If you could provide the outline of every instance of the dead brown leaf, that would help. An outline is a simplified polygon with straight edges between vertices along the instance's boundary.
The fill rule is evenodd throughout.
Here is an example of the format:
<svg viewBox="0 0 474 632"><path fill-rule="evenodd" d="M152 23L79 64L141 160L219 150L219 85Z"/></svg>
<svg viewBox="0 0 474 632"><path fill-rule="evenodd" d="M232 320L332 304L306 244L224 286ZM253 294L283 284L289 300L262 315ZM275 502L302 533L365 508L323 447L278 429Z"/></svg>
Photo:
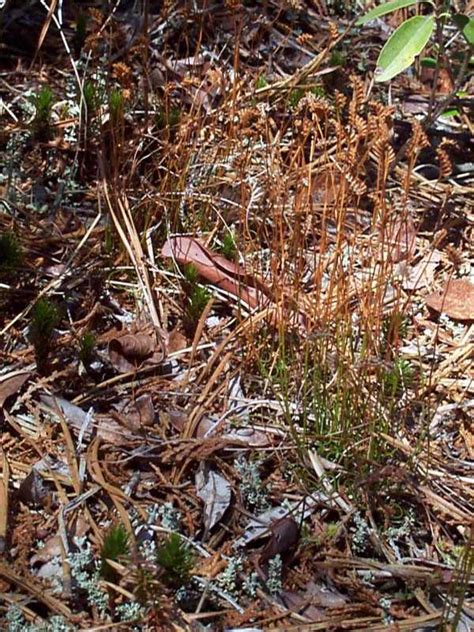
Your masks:
<svg viewBox="0 0 474 632"><path fill-rule="evenodd" d="M474 320L474 285L466 279L456 279L448 281L440 292L433 293L426 298L426 303L428 307L438 312L446 314L451 318L457 320Z"/></svg>
<svg viewBox="0 0 474 632"><path fill-rule="evenodd" d="M276 521L271 527L271 538L263 549L260 555L259 562L261 565L266 564L269 560L277 555L281 556L284 562L286 562L293 557L295 551L299 540L299 527L294 518L287 516Z"/></svg>
<svg viewBox="0 0 474 632"><path fill-rule="evenodd" d="M412 216L408 215L398 217L393 224L387 228L385 235L386 243L390 260L394 262L399 262L403 260L410 261L414 256L416 248L416 231Z"/></svg>
<svg viewBox="0 0 474 632"><path fill-rule="evenodd" d="M222 439L228 440L229 444L234 444L238 445L244 443L248 448L257 447L269 447L271 442L267 434L263 432L249 427L233 428L222 432L222 427L219 427L219 431L218 436ZM204 415L200 420L194 432L193 436L199 439L202 438L216 436L212 431L213 427L217 424L210 418ZM187 423L188 415L178 410L171 410L168 412L170 424L179 432L183 432Z"/></svg>
<svg viewBox="0 0 474 632"><path fill-rule="evenodd" d="M26 381L27 381L31 374L30 372L15 372L4 376L0 382L0 407L4 406L6 400L13 395L16 394Z"/></svg>
<svg viewBox="0 0 474 632"><path fill-rule="evenodd" d="M195 238L184 236L176 236L168 239L163 246L161 253L163 257L172 258L181 264L193 264L201 276L206 280L233 295L244 302L252 308L261 307L269 303L269 291L261 279L248 273L243 267L228 260L224 257L209 250Z"/></svg>
<svg viewBox="0 0 474 632"><path fill-rule="evenodd" d="M145 333L138 333L134 334L125 332L120 337L120 335L110 340L108 348L110 361L119 372L124 373L133 371L140 367L147 360L155 360L158 364L162 359L162 353L155 357L157 350L157 343L151 336Z"/></svg>

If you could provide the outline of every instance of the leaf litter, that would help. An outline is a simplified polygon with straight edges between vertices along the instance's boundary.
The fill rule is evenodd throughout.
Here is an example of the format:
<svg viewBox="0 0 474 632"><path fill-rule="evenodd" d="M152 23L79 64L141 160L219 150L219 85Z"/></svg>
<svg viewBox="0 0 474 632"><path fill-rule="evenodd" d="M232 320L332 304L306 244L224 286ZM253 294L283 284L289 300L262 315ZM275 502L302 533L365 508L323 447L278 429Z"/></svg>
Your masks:
<svg viewBox="0 0 474 632"><path fill-rule="evenodd" d="M463 174L473 154L464 138L465 115L421 132L407 105L421 95L417 108L427 112L430 92L402 75L393 84L393 106L383 106L383 95L356 66L375 63L371 46L358 39L344 65L333 63L343 52L350 22L327 13L324 3L223 4L199 7L185 1L142 16L146 35L125 3L108 15L92 6L83 22L60 3L5 14L11 35L26 27L36 33L37 57L10 64L19 51L10 48L1 84L2 147L9 163L2 182L1 233L18 235L17 270L0 269L2 311L0 543L5 560L0 566L0 620L48 626L55 616L71 629L130 626L140 629L342 629L431 628L457 620L469 626L472 594L472 410L474 394L472 308L472 186ZM43 357L28 336L34 305L43 297L59 307L47 344L48 365L41 376L34 363ZM114 581L99 576L95 563L118 522L130 537L130 553L110 561ZM55 102L40 139L29 102L48 83ZM78 57L69 57L56 27L56 16ZM181 571L169 578L158 560L171 558ZM406 158L392 166L395 152L411 137ZM79 93L87 102L87 126L83 122ZM110 55L110 75L103 71L102 55ZM438 138L454 138L462 150ZM436 178L426 178L440 160Z"/></svg>

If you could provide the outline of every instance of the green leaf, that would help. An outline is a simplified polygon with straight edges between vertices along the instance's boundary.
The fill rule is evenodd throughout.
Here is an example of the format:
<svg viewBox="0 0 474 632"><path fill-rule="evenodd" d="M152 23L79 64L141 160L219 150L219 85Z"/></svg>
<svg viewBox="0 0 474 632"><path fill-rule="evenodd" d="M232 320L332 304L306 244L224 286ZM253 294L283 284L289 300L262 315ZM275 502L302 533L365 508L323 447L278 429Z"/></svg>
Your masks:
<svg viewBox="0 0 474 632"><path fill-rule="evenodd" d="M433 31L436 19L432 16L414 16L403 23L394 31L384 46L378 58L375 80L377 82L388 81L410 66L414 61L416 56L420 54L425 47Z"/></svg>
<svg viewBox="0 0 474 632"><path fill-rule="evenodd" d="M454 22L463 35L466 40L470 46L474 46L474 19L462 14L454 15L453 14L452 18Z"/></svg>
<svg viewBox="0 0 474 632"><path fill-rule="evenodd" d="M433 58L429 57L425 57L420 60L420 62L421 66L432 69L435 69L437 65L437 61Z"/></svg>
<svg viewBox="0 0 474 632"><path fill-rule="evenodd" d="M456 108L453 108L446 110L442 113L442 117L447 118L452 118L459 115L460 113L458 109Z"/></svg>
<svg viewBox="0 0 474 632"><path fill-rule="evenodd" d="M371 10L361 17L356 21L356 25L362 25L374 19L408 6L414 5L426 0L393 0L378 6Z"/></svg>

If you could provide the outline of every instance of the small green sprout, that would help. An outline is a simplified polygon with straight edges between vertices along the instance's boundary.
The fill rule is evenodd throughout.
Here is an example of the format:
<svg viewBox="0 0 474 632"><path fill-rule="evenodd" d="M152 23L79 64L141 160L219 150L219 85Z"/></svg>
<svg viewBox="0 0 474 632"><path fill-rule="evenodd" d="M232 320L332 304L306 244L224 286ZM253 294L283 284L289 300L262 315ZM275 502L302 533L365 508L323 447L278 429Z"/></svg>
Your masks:
<svg viewBox="0 0 474 632"><path fill-rule="evenodd" d="M14 233L7 232L0 235L0 274L15 271L22 262L23 254L18 239Z"/></svg>
<svg viewBox="0 0 474 632"><path fill-rule="evenodd" d="M223 256L230 260L235 260L237 252L235 237L231 232L226 232L222 239L222 243L220 247L220 251Z"/></svg>
<svg viewBox="0 0 474 632"><path fill-rule="evenodd" d="M41 298L34 307L29 329L29 338L34 347L37 366L39 372L42 373L46 370L48 356L51 350L51 345L53 333L55 328L60 322L60 313L56 305L46 298Z"/></svg>
<svg viewBox="0 0 474 632"><path fill-rule="evenodd" d="M291 90L288 98L289 104L291 108L295 108L298 104L301 99L305 96L305 90L301 88L296 88L292 90Z"/></svg>
<svg viewBox="0 0 474 632"><path fill-rule="evenodd" d="M116 577L116 572L107 561L108 560L116 561L121 557L127 556L129 552L129 535L122 524L114 525L105 536L101 551L101 560L100 573L107 581L113 581Z"/></svg>
<svg viewBox="0 0 474 632"><path fill-rule="evenodd" d="M344 66L346 62L346 54L339 50L335 49L334 49L331 54L330 60L329 62L330 66Z"/></svg>
<svg viewBox="0 0 474 632"><path fill-rule="evenodd" d="M198 284L198 279L199 275L197 270L194 265L190 264L184 267L184 273L183 288L187 296L187 301L183 318L183 325L186 332L190 336L194 335L199 320L205 308L209 301L211 296L208 290Z"/></svg>
<svg viewBox="0 0 474 632"><path fill-rule="evenodd" d="M319 86L313 86L310 90L311 93L315 96L319 98L325 98L327 95L325 88L323 86L317 85Z"/></svg>
<svg viewBox="0 0 474 632"><path fill-rule="evenodd" d="M83 365L86 366L90 365L93 358L96 341L95 336L91 332L87 332L80 338L79 358Z"/></svg>
<svg viewBox="0 0 474 632"><path fill-rule="evenodd" d="M189 547L179 534L172 533L157 550L156 558L158 563L165 573L164 576L164 581L168 584L174 587L179 587L183 585L188 581L190 574L195 562L195 557Z"/></svg>
<svg viewBox="0 0 474 632"><path fill-rule="evenodd" d="M161 130L166 128L170 128L174 127L178 125L180 119L181 113L179 107L174 106L169 109L162 109L156 114L155 120L157 127Z"/></svg>
<svg viewBox="0 0 474 632"><path fill-rule="evenodd" d="M261 75L257 78L255 87L257 91L258 90L261 89L267 86L268 84L267 80L266 80L265 76Z"/></svg>
<svg viewBox="0 0 474 632"><path fill-rule="evenodd" d="M392 367L389 371L386 371L383 377L383 392L389 397L393 397L398 396L409 387L413 382L413 370L409 362L403 359L396 359Z"/></svg>
<svg viewBox="0 0 474 632"><path fill-rule="evenodd" d="M99 108L102 102L102 97L101 92L96 82L88 80L84 83L83 90L83 94L85 103L87 110L88 116L92 116Z"/></svg>
<svg viewBox="0 0 474 632"><path fill-rule="evenodd" d="M124 100L123 91L120 89L114 89L110 92L108 101L110 118L113 127L117 126L123 121L124 113Z"/></svg>
<svg viewBox="0 0 474 632"><path fill-rule="evenodd" d="M35 108L35 115L31 124L33 135L40 140L48 140L51 134L51 117L52 107L54 103L54 95L49 86L44 86L39 92L32 97L32 102Z"/></svg>

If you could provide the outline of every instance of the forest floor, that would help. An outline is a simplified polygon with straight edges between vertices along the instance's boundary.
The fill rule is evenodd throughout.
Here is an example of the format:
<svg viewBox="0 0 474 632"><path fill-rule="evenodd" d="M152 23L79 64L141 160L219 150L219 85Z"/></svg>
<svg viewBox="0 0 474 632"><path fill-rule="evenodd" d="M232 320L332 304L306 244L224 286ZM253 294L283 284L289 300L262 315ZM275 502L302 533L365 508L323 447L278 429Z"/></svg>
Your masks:
<svg viewBox="0 0 474 632"><path fill-rule="evenodd" d="M374 83L375 60L388 35L413 9L358 27L348 5L338 13L331 2L212 2L168 1L158 13L152 3L119 3L108 11L52 1L49 15L42 2L6 3L2 16L0 91L0 333L0 628L11 632L45 630L469 630L473 623L474 265L472 78L455 90L457 38L451 39L452 65L438 71L417 64L388 83ZM449 109L429 123L433 105L449 99Z"/></svg>

